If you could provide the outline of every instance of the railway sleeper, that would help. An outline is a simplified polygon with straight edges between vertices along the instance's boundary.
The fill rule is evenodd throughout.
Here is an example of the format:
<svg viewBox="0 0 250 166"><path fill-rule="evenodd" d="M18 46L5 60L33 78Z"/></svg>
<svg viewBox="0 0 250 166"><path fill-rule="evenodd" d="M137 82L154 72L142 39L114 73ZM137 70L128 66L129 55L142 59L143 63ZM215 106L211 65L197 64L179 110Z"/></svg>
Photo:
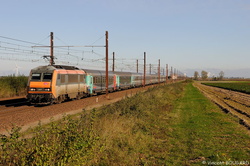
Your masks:
<svg viewBox="0 0 250 166"><path fill-rule="evenodd" d="M27 99L28 97L28 102L31 102L29 103L37 105L40 104L50 104L54 102L54 99L52 98L52 94L28 94Z"/></svg>

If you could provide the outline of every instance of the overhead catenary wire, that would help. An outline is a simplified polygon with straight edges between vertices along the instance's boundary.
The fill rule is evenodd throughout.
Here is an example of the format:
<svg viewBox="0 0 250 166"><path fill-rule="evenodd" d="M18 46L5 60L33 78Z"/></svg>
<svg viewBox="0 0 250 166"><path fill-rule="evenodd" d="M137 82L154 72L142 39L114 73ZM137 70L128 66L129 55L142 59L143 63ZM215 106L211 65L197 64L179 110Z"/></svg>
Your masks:
<svg viewBox="0 0 250 166"><path fill-rule="evenodd" d="M31 42L18 39L10 38L11 37L0 36L0 38L2 38L15 41L21 42L29 44L33 44L34 46L34 44L38 45L42 45L42 44Z"/></svg>
<svg viewBox="0 0 250 166"><path fill-rule="evenodd" d="M105 64L105 57L104 52L101 54L97 47L106 47L103 45L97 45L96 47L92 46L105 36L104 34L90 45L85 45L84 47L80 46L54 46L55 50L54 49L54 54L56 63L60 63L65 64L82 66L82 68L104 68ZM48 36L44 39L38 43L2 36L0 36L0 59L8 60L12 60L32 62L42 62L46 61L41 57L47 56L51 53L48 48L50 47L40 43L45 40L50 36ZM136 72L136 60L140 61L138 64L139 72L143 72L143 60L142 55L132 56L136 58L119 58L119 53L115 59L116 63L115 68L118 71L122 70L125 71L132 71ZM151 65L151 73L157 73L158 64L153 61ZM55 37L55 39L63 43L68 45L67 43L58 37ZM147 74L149 71L149 65L151 64L146 64L147 70ZM163 73L164 66L160 68L161 73ZM107 59L110 61L113 59Z"/></svg>
<svg viewBox="0 0 250 166"><path fill-rule="evenodd" d="M39 43L31 42L26 41L7 37L1 36L0 37L0 47L1 53L0 59L11 59L20 60L24 61L24 59L30 61L37 61L37 58L40 58L49 54L49 50L44 48L43 48L45 45ZM98 53L93 50L91 51L81 50L71 49L59 48L55 50L55 56L57 56L63 59L70 56L75 58L77 62L78 63L80 59L81 59L85 58L81 55L85 52L85 54L94 54L99 56L99 58L97 59L92 58L92 61L99 61L101 56L102 57L104 56L99 53ZM32 45L41 46L41 47L32 47ZM11 56L9 55L13 56L11 58L9 57L3 57L6 56ZM56 39L63 41L57 37ZM71 59L69 63L73 63ZM7 39L8 40L3 40L3 39ZM27 58L32 58L30 59Z"/></svg>
<svg viewBox="0 0 250 166"><path fill-rule="evenodd" d="M89 45L94 45L96 42L104 38L106 36L104 35L103 35L91 44Z"/></svg>

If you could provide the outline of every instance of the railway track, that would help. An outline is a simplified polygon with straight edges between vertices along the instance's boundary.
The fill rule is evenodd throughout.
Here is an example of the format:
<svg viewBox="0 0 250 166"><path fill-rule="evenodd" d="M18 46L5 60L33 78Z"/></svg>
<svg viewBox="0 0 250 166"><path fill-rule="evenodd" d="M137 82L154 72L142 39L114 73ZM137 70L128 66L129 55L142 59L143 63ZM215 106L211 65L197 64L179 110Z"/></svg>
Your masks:
<svg viewBox="0 0 250 166"><path fill-rule="evenodd" d="M115 92L113 93L109 93L109 97L107 100L106 95L101 95L85 98L79 100L75 100L58 104L42 106L36 106L28 104L25 98L20 99L2 100L0 102L0 134L8 134L13 125L16 126L22 127L22 131L24 131L30 127L36 126L40 122L43 124L47 123L51 121L51 119L56 120L61 118L67 114L75 114L83 111L84 110L88 110L97 107L115 102L122 99L122 98L131 96L139 92L144 91L151 87L156 85L151 85L143 88L136 88L120 91Z"/></svg>
<svg viewBox="0 0 250 166"><path fill-rule="evenodd" d="M15 98L5 99L1 99L0 102L0 106L1 106L5 105L6 107L11 106L15 106L13 105L19 104L19 105L23 103L27 103L27 101L25 97L17 97Z"/></svg>
<svg viewBox="0 0 250 166"><path fill-rule="evenodd" d="M228 90L220 88L213 87L201 84L202 83L195 82L194 85L196 87L206 96L212 101L220 107L224 112L229 113L238 118L239 119L239 123L244 126L249 130L250 130L250 95L248 94Z"/></svg>

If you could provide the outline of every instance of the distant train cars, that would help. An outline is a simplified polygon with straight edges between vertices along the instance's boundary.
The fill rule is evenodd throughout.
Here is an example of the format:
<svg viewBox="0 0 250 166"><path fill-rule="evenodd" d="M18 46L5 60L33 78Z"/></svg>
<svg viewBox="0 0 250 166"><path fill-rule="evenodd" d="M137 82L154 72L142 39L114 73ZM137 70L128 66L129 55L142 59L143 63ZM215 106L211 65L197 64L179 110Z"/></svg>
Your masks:
<svg viewBox="0 0 250 166"><path fill-rule="evenodd" d="M27 89L28 93L27 98L31 104L45 104L60 103L68 99L80 99L80 98L105 92L106 90L106 75L105 71L98 70L82 69L72 66L52 65L47 66L40 66L35 68L31 70L28 82L28 86ZM120 90L137 87L143 86L143 74L139 73L123 72L109 72L109 76L108 81L109 82L108 89L109 92ZM158 83L158 75L146 75L146 85ZM166 76L161 76L159 81L163 82L166 80Z"/></svg>

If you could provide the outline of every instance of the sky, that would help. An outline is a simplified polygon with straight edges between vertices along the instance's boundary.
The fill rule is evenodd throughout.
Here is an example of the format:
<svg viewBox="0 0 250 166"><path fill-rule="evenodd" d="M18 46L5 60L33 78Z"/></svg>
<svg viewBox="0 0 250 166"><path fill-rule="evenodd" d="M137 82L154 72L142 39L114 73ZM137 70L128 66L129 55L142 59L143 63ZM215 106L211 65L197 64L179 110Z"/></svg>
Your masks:
<svg viewBox="0 0 250 166"><path fill-rule="evenodd" d="M20 73L27 75L30 69L42 65L47 65L47 62L39 56L30 54L27 58L24 54L16 55L18 58L8 59L11 55L6 53L6 43L15 44L16 40L8 40L4 37L46 45L50 44L50 32L54 32L54 46L82 46L86 45L99 46L105 46L105 32L108 31L109 35L109 56L112 57L112 52L115 52L116 62L116 69L121 71L126 70L135 70L136 59L139 59L140 67L140 71L142 68L144 51L146 54L146 60L147 64L151 64L156 67L160 58L161 67L165 68L166 64L189 76L193 76L194 71L199 71L204 70L215 76L221 71L224 71L226 77L250 77L250 1L248 0L45 0L41 1L35 0L0 0L1 4L0 9L0 18L1 22L0 31L0 75L6 75L10 73L16 73L17 67ZM92 68L105 67L103 59L105 55L105 47L84 47L70 48L64 47L62 48L55 48L56 54L56 63L74 65L84 68ZM49 48L31 48L35 44L26 43L30 50L45 50L44 55L49 53Z"/></svg>

